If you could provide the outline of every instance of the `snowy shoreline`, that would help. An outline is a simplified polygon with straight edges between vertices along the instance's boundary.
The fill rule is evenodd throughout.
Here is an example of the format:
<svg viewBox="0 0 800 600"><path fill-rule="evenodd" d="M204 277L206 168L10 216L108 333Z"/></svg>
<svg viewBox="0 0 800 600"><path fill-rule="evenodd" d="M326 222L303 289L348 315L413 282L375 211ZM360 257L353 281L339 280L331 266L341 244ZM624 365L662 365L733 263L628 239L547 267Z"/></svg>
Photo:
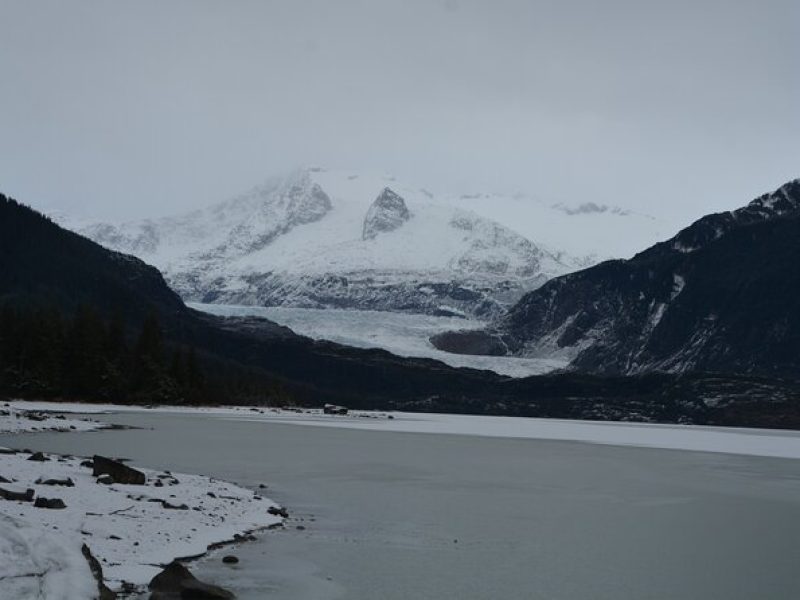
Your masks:
<svg viewBox="0 0 800 600"><path fill-rule="evenodd" d="M31 489L34 496L64 501L65 508L41 508L30 501L0 500L0 600L41 596L61 600L96 596L96 582L80 549L85 543L102 566L106 583L115 590L144 590L151 578L174 559L190 560L201 557L230 542L241 541L253 532L284 524L273 503L252 490L204 476L136 468L145 475L145 485L99 483L86 459L48 454L34 461L28 451L0 449L0 485L0 489L21 493ZM423 413L352 411L346 415L332 415L316 409L283 409L247 406L215 407L143 406L17 401L10 401L0 416L0 432L11 433L45 431L90 431L110 427L100 420L64 416L142 412L182 414L255 423L344 428L375 432L393 432L575 442L619 446L733 454L769 458L800 459L800 431L577 421ZM57 485L68 480L74 485Z"/></svg>
<svg viewBox="0 0 800 600"><path fill-rule="evenodd" d="M0 600L33 597L61 600L97 597L97 583L82 552L84 543L102 567L105 583L114 591L142 591L162 568L176 559L192 560L228 544L247 540L252 533L283 525L282 509L255 491L209 477L134 467L144 475L144 484L121 483L93 475L93 459L0 448ZM54 431L63 431L64 423L85 422L84 432L106 427L104 423L60 418L50 414L45 420L33 420L27 430L19 425L28 422L20 413L20 407L13 406L0 416L0 432L41 431L46 423Z"/></svg>
<svg viewBox="0 0 800 600"><path fill-rule="evenodd" d="M800 431L792 430L600 421L572 420L520 417L374 411L356 410L345 416L324 414L320 409L285 409L246 406L210 407L157 406L151 407L124 405L13 401L11 406L33 410L83 414L100 414L132 412L152 412L194 414L217 418L301 426L329 427L404 433L459 435L502 438L574 442L605 445L731 454L770 458L800 459Z"/></svg>
<svg viewBox="0 0 800 600"><path fill-rule="evenodd" d="M7 402L0 408L0 434L17 433L28 433L46 431L69 432L81 432L115 428L115 426L85 418L80 419L68 418L59 411L41 410L31 407L22 408Z"/></svg>

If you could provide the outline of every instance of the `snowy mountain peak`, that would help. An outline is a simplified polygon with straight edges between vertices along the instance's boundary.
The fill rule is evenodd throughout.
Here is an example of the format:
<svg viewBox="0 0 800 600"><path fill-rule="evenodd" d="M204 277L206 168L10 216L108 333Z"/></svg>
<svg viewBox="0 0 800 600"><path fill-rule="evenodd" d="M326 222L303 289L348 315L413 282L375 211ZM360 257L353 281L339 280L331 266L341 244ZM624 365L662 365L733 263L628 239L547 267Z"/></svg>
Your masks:
<svg viewBox="0 0 800 600"><path fill-rule="evenodd" d="M380 194L369 208L365 217L362 237L364 240L373 239L381 233L392 231L396 230L412 217L403 198L387 187Z"/></svg>
<svg viewBox="0 0 800 600"><path fill-rule="evenodd" d="M675 237L668 241L673 251L685 254L691 253L704 247L742 225L767 221L800 212L800 179L796 179L785 184L773 192L762 195L745 206L733 211L718 213L705 216L686 228L680 231Z"/></svg>
<svg viewBox="0 0 800 600"><path fill-rule="evenodd" d="M490 318L553 276L572 270L579 262L567 253L551 251L534 241L539 238L518 234L514 224L530 224L543 233L560 212L550 209L538 219L504 218L498 223L507 199L496 196L480 201L481 215L457 200L399 182L392 176L310 168L271 180L229 200L173 217L118 224L72 225L78 231L115 250L134 254L160 268L171 286L189 301L323 308L353 308L441 314L468 314Z"/></svg>
<svg viewBox="0 0 800 600"><path fill-rule="evenodd" d="M275 187L268 185L253 190L248 194L233 201L247 205L248 201L257 203L250 211L250 216L235 225L221 244L203 253L202 258L206 260L214 260L244 256L263 249L279 237L286 234L298 226L316 222L322 219L333 207L330 197L325 192L311 177L310 171L298 171ZM224 205L218 205L217 210L225 209Z"/></svg>
<svg viewBox="0 0 800 600"><path fill-rule="evenodd" d="M785 184L772 193L765 194L754 200L746 207L735 212L750 210L760 210L768 214L773 214L779 216L796 211L800 209L800 179L796 179Z"/></svg>

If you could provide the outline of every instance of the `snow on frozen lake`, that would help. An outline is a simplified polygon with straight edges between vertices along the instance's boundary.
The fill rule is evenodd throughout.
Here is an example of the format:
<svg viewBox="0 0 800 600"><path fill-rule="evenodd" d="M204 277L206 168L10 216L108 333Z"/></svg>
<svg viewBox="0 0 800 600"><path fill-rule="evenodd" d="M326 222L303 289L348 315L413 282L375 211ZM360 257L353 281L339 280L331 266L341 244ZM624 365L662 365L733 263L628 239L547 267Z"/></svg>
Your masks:
<svg viewBox="0 0 800 600"><path fill-rule="evenodd" d="M15 408L7 402L5 407L0 408L0 433L19 433L43 431L92 431L108 425L87 419L67 419L62 415L42 414L33 409L21 410ZM58 407L53 410L58 413Z"/></svg>
<svg viewBox="0 0 800 600"><path fill-rule="evenodd" d="M247 420L265 420L287 424L393 432L461 435L500 438L570 441L607 445L643 447L768 457L800 459L800 432L793 431L737 428L588 421L426 413L395 413L386 413L393 418L366 418L358 412L349 417L290 413L255 415L243 414L232 418Z"/></svg>
<svg viewBox="0 0 800 600"><path fill-rule="evenodd" d="M190 410L162 409L122 412L95 418L142 428L74 435L52 433L26 434L18 439L41 450L64 453L118 453L144 465L231 480L252 489L266 481L272 497L290 508L289 527L232 550L241 561L231 568L216 557L196 563L200 578L233 590L240 600L405 600L409 598L476 600L503 598L594 600L657 598L749 600L760 598L795 600L800 597L796 555L800 529L800 461L744 455L780 442L782 455L798 457L798 432L771 431L391 413L360 413L347 417L242 408ZM703 439L713 441L715 452L689 452L632 447L668 443L675 449ZM606 443L573 443L565 437L605 437Z"/></svg>
<svg viewBox="0 0 800 600"><path fill-rule="evenodd" d="M215 304L187 303L194 309L220 316L253 316L266 318L291 329L298 334L317 339L323 339L350 346L365 348L380 348L400 356L432 358L452 366L486 370L513 377L522 377L546 373L567 366L567 360L553 359L457 355L437 350L429 341L430 337L438 333L460 329L478 329L485 326L485 322L462 318L397 313L382 311L245 306Z"/></svg>
<svg viewBox="0 0 800 600"><path fill-rule="evenodd" d="M485 437L584 442L594 444L708 452L777 458L800 459L800 431L746 428L569 420L520 417L372 411L351 411L347 416L327 415L320 409L286 410L274 408L238 406L222 407L190 407L162 406L150 408L123 405L14 401L10 405L19 410L54 411L81 413L121 413L132 412L181 413L202 415L229 420L275 423L305 426L339 428L402 433L444 434Z"/></svg>

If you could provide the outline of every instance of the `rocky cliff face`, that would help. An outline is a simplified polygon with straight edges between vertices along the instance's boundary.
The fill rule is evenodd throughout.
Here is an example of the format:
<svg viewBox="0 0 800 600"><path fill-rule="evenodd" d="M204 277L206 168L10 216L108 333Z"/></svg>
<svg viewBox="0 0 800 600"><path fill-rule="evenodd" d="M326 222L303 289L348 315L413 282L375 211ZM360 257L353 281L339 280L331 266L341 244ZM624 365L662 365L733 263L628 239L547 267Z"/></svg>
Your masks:
<svg viewBox="0 0 800 600"><path fill-rule="evenodd" d="M441 349L479 354L489 347L493 352L523 355L559 355L571 358L571 368L601 374L634 374L651 371L683 372L700 370L796 376L800 371L800 271L796 262L800 252L800 180L796 180L736 211L706 216L667 241L654 246L627 261L611 261L555 279L527 295L482 335L454 333L437 337L433 342Z"/></svg>

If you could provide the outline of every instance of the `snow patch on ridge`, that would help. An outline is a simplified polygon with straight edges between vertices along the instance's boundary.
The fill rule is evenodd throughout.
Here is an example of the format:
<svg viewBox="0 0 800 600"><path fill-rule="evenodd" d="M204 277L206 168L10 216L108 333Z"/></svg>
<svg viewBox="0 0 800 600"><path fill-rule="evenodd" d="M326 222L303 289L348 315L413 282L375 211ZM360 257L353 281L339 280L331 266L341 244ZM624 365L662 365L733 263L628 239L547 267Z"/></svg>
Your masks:
<svg viewBox="0 0 800 600"><path fill-rule="evenodd" d="M679 274L675 273L673 276L673 288L671 294L671 301L678 297L683 290L686 284L685 278Z"/></svg>

